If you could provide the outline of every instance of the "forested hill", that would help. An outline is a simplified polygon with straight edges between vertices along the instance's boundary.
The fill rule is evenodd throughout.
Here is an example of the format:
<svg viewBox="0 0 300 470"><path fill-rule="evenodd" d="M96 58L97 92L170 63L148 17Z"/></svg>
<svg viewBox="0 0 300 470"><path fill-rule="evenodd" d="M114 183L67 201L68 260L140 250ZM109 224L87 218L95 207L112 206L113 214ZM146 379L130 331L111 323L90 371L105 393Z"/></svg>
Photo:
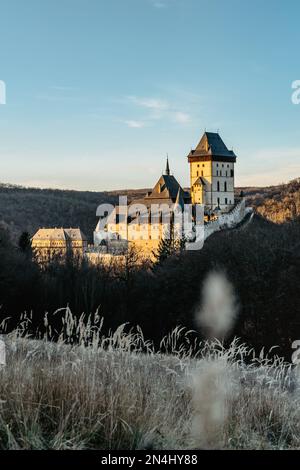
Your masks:
<svg viewBox="0 0 300 470"><path fill-rule="evenodd" d="M255 208L256 211L264 217L273 222L278 223L282 223L293 219L300 216L300 178L296 178L288 183L274 186L264 187L265 188L260 187L238 188L237 191L243 191L247 199L248 204Z"/></svg>
<svg viewBox="0 0 300 470"><path fill-rule="evenodd" d="M96 210L97 206L102 203L117 204L119 195L127 195L129 201L146 193L149 189L126 190L102 192L26 188L12 185L0 184L0 226L8 228L15 242L23 231L28 231L32 236L39 227L80 227L91 243L93 231L97 223ZM236 188L237 195L242 190L247 198L248 204L254 207L256 211L266 218L274 222L280 223L300 215L300 177L286 184L262 188L258 187Z"/></svg>
<svg viewBox="0 0 300 470"><path fill-rule="evenodd" d="M98 205L102 203L109 203L113 204L117 203L119 194L128 195L129 200L146 192L147 190L140 190L101 192L63 190L28 188L10 185L0 184L0 226L8 228L15 242L23 231L28 231L32 236L39 227L80 227L89 239L90 243L92 240L92 234L97 222L96 211Z"/></svg>

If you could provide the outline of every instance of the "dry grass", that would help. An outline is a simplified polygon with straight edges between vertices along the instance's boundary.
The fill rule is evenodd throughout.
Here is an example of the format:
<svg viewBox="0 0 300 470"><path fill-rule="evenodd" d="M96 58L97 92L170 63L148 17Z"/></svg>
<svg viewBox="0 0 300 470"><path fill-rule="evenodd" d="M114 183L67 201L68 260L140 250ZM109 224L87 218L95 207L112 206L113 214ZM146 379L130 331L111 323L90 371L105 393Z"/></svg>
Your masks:
<svg viewBox="0 0 300 470"><path fill-rule="evenodd" d="M101 334L101 321L96 329L83 322L76 322L67 310L65 317L65 332L77 331L81 342L78 346L67 344L63 337L55 344L45 339L33 340L25 336L26 321L22 328L4 337L7 351L7 365L0 369L0 449L129 449L144 448L167 449L187 449L199 447L242 448L299 448L300 392L295 372L280 359L270 361L266 358L255 359L247 348L234 341L226 351L219 341L206 342L198 346L197 358L191 358L192 345L189 341L190 333L177 329L164 342L161 349L170 353L154 353L150 343L145 342L141 332L125 334L123 327L104 339ZM187 346L178 346L180 337ZM211 362L218 365L213 371L210 366Z"/></svg>

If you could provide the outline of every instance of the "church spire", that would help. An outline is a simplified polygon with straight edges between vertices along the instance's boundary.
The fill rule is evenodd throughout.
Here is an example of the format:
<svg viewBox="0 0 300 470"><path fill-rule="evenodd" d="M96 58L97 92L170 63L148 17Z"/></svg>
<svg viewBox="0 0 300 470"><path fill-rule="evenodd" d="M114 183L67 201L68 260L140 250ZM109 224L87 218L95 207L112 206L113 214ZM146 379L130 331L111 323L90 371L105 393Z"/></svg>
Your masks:
<svg viewBox="0 0 300 470"><path fill-rule="evenodd" d="M165 175L170 175L170 171L168 158L168 154L167 153L167 157L166 166Z"/></svg>

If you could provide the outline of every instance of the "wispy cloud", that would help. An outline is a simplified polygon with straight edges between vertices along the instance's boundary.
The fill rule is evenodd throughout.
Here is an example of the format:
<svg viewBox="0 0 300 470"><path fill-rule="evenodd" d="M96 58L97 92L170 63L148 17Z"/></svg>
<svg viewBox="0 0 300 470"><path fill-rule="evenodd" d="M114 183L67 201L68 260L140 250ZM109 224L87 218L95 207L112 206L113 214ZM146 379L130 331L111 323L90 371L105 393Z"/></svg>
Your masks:
<svg viewBox="0 0 300 470"><path fill-rule="evenodd" d="M173 114L173 118L175 122L183 124L190 122L191 118L192 117L188 114L183 112L178 111Z"/></svg>
<svg viewBox="0 0 300 470"><path fill-rule="evenodd" d="M145 123L143 121L131 120L125 120L124 122L128 127L133 128L141 128L145 127Z"/></svg>
<svg viewBox="0 0 300 470"><path fill-rule="evenodd" d="M180 104L177 105L159 97L149 97L127 96L125 101L129 104L133 105L136 108L135 112L141 114L141 110L144 110L144 114L141 119L138 120L132 119L124 121L129 127L145 127L146 123L165 120L164 121L181 125L185 125L191 122L192 118L190 114L184 110L180 109Z"/></svg>
<svg viewBox="0 0 300 470"><path fill-rule="evenodd" d="M128 99L133 103L139 106L150 109L157 110L166 110L170 107L169 103L163 100L156 98L141 98L134 96L129 96Z"/></svg>

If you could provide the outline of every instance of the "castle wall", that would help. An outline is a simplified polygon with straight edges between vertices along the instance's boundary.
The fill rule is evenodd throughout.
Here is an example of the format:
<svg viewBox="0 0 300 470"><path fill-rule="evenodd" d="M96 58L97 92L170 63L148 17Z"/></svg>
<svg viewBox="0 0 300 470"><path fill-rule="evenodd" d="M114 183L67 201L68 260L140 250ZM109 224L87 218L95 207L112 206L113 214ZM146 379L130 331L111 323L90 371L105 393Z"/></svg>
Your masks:
<svg viewBox="0 0 300 470"><path fill-rule="evenodd" d="M241 222L247 214L247 213L252 212L252 208L246 208L246 203L244 197L234 208L234 209L227 213L220 215L217 220L206 223L204 227L204 241L212 234L223 229L232 228Z"/></svg>

